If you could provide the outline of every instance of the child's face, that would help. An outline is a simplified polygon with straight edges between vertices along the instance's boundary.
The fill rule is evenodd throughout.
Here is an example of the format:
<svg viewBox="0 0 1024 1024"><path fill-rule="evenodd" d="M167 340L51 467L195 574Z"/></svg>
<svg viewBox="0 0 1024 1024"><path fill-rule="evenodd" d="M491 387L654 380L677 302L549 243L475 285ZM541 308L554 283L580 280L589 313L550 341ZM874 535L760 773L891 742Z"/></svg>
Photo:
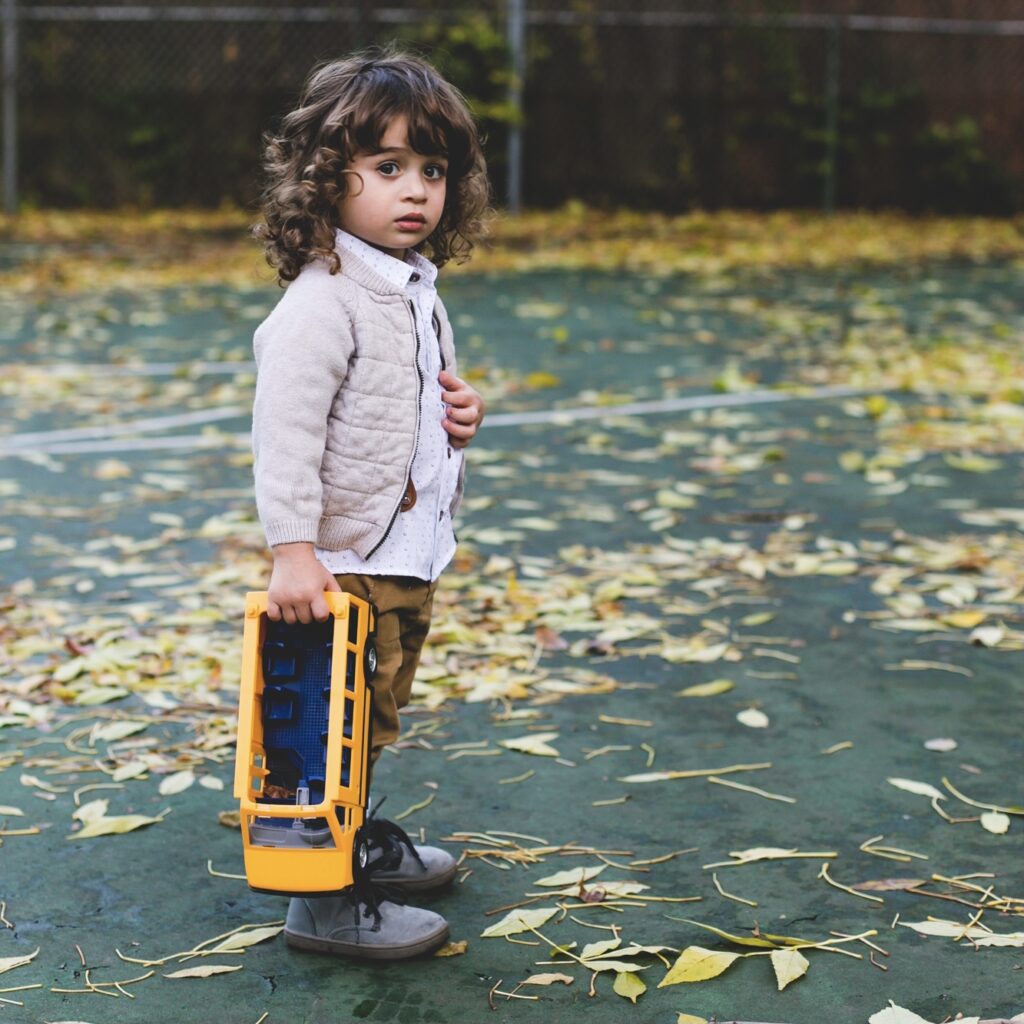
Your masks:
<svg viewBox="0 0 1024 1024"><path fill-rule="evenodd" d="M443 210L446 192L447 159L440 155L421 155L410 148L407 137L407 117L400 115L391 120L380 141L380 152L358 152L345 169L349 193L338 204L341 228L399 259L404 259L406 248L414 246L428 237L437 226Z"/></svg>

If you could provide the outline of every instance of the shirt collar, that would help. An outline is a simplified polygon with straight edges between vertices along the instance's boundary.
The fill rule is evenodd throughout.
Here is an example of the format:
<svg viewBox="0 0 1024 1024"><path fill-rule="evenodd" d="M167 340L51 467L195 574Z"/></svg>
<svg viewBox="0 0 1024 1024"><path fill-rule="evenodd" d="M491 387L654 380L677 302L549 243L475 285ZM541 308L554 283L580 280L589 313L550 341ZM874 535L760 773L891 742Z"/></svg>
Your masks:
<svg viewBox="0 0 1024 1024"><path fill-rule="evenodd" d="M420 254L411 249L406 249L407 261L400 260L369 244L360 238L342 229L337 229L336 235L339 246L357 257L391 283L403 289L407 287L414 273L418 273L423 283L428 286L433 286L438 271L436 266Z"/></svg>

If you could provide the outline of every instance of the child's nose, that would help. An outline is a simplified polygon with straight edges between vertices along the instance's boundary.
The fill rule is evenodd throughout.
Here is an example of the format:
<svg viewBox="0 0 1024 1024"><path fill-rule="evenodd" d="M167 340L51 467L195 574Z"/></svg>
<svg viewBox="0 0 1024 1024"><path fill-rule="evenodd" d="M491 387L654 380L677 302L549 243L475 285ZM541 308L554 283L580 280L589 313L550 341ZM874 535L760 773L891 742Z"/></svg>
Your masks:
<svg viewBox="0 0 1024 1024"><path fill-rule="evenodd" d="M405 189L406 197L412 200L425 200L427 195L425 183L417 176L410 176L407 180Z"/></svg>

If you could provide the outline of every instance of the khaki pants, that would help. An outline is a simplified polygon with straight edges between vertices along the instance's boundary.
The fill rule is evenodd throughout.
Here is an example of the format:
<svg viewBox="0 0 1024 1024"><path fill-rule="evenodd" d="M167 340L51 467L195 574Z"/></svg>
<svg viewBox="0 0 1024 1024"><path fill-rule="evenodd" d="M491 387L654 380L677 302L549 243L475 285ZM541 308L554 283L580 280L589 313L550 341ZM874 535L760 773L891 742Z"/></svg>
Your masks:
<svg viewBox="0 0 1024 1024"><path fill-rule="evenodd" d="M400 730L399 709L408 704L415 672L423 645L428 633L436 584L406 576L375 576L360 574L338 574L335 578L343 591L372 602L377 611L377 634L378 666L376 676L372 683L372 741L368 764L371 777L374 765L385 746L397 740Z"/></svg>

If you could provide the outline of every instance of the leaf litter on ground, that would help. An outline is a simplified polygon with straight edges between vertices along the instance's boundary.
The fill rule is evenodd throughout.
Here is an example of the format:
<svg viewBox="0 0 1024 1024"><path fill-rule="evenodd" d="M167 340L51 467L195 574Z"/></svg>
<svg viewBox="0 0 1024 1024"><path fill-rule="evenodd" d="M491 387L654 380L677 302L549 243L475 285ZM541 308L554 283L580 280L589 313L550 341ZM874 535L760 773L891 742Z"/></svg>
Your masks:
<svg viewBox="0 0 1024 1024"><path fill-rule="evenodd" d="M531 532L548 533L553 519L539 503L510 530L481 526L438 595L437 643L427 654L414 689L414 704L433 713L459 701L548 702L614 692L624 681L615 663L634 656L658 656L668 665L739 664L769 657L797 665L798 654L703 616L729 611L731 598L766 600L775 581L859 577L878 601L878 609L850 608L845 626L882 628L911 642L933 636L1002 657L1024 649L1024 631L1016 628L1024 550L1014 509L965 505L953 512L967 530L934 537L896 530L885 540L848 540L810 534L814 514L788 515L760 537L677 536L673 529L721 483L771 471L773 454L740 436L758 425L748 413L715 410L655 434L664 452L692 455L690 468L703 482L668 482L652 490L653 506L635 510L655 541L618 551L568 544L543 567L491 551ZM18 668L0 677L0 726L41 730L65 743L60 757L46 757L33 748L6 753L0 762L52 773L58 784L35 778L34 797L64 805L68 789L58 783L99 764L111 781L143 788L156 775L165 794L195 782L197 772L232 760L236 637L222 628L241 592L265 580L263 540L250 514L233 511L196 524L160 513L149 536L107 538L100 546L52 545L84 592L107 578L168 588L156 598L88 606L45 590L22 591L8 614L10 664ZM1020 448L1021 420L1010 391L1021 358L1010 345L949 326L952 337L925 354L876 292L853 300L843 345L818 349L817 361L806 358L808 311L724 297L721 305L777 332L779 344L791 348L794 379L810 366L831 380L905 391L909 403L882 395L848 400L842 413L869 426L875 450L840 460L841 471L858 476L866 493L883 500L903 489L930 488L938 471L984 477ZM952 224L909 227L897 219L886 224L899 240L889 253L999 250L1020 245L993 222L983 242ZM106 460L95 475L126 497L180 493L188 486L180 469L160 468L136 480L130 463ZM743 267L751 258L737 237L753 237L755 219L726 216L716 222L728 237L719 263L679 251L687 269L714 282L722 266ZM616 236L616 218L587 219L567 210L552 219L561 226L546 252L586 259L580 231ZM936 811L952 797L981 811L980 828L997 833L1020 808L1010 803L981 803L944 780L948 794L922 782ZM1019 902L936 877L906 890L1020 913ZM222 538L233 557L188 569L174 565L174 545L203 538ZM539 863L547 854L502 838L467 852L494 866ZM53 400L55 378L16 366L8 384L41 411ZM199 396L194 383L183 380L151 399L132 381L116 384L125 398L168 408ZM622 776L639 784L772 768L769 763L704 770L683 764L679 769ZM81 371L67 376L86 415L115 386ZM633 486L644 480L634 462L623 472L593 469L590 478L597 487ZM861 220L823 231L830 259L847 258L838 236L860 243ZM900 670L968 675L967 666L904 657ZM155 722L184 727L190 743L145 742ZM780 265L799 263L810 250L792 237L768 258ZM737 362L721 375L724 390L749 388L749 377ZM240 375L221 396L244 407L250 384ZM746 632L769 622L776 612L744 614L736 619ZM0 491L7 511L32 512L23 495ZM715 680L684 687L684 696L723 694ZM903 860L909 852L870 843L863 852ZM175 232L203 231L197 220L177 225L146 224ZM562 313L538 306L521 314L543 322ZM164 272L155 264L123 270L126 277ZM675 295L670 308L689 315L691 296ZM102 820L92 805L76 838ZM684 218L672 230L716 230ZM746 680L735 684L744 702L757 699ZM883 357L868 331L887 331ZM505 469L506 452L478 468ZM933 454L943 463L922 473L919 463ZM653 596L659 614L631 606ZM531 382L536 389L558 387L551 375ZM741 850L731 867L759 861ZM11 279L34 275L39 268L16 268ZM212 616L207 606L228 594L224 607ZM789 223L804 239L815 225ZM953 398L947 406L933 400L937 392ZM985 311L964 305L967 320ZM164 312L143 310L157 324ZM76 280L72 257L65 282Z"/></svg>

